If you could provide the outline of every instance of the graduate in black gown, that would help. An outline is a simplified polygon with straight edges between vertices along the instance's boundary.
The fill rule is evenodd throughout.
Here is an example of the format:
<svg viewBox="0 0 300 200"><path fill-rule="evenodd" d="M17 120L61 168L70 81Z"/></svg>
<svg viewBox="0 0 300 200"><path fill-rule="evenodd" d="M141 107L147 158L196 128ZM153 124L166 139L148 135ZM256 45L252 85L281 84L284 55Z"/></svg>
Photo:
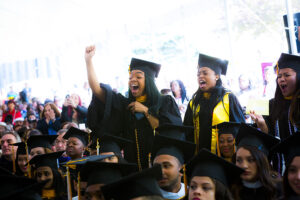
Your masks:
<svg viewBox="0 0 300 200"><path fill-rule="evenodd" d="M124 158L130 162L134 162L138 164L140 170L149 166L149 154L151 151L151 146L153 141L155 128L164 123L182 123L179 110L175 102L171 96L162 96L159 92L155 84L154 80L158 75L160 68L159 64L154 63L138 59L132 58L129 71L129 97L127 98L122 95L111 91L109 86L99 83L93 68L92 59L95 53L95 46L86 47L85 57L89 83L94 95L89 108L88 119L88 127L94 132L101 132L120 133L124 133L122 136L134 142L134 147Z"/></svg>
<svg viewBox="0 0 300 200"><path fill-rule="evenodd" d="M212 153L216 153L217 141L217 135L216 130L211 127L224 121L237 122L244 122L244 117L242 109L238 100L234 94L227 90L222 86L221 75L226 75L228 61L223 60L202 54L200 53L198 63L198 72L197 74L199 87L197 91L196 91L188 105L184 120L184 125L190 126L194 126L194 133L188 135L187 139L196 143L197 147L197 151L202 148L210 149Z"/></svg>

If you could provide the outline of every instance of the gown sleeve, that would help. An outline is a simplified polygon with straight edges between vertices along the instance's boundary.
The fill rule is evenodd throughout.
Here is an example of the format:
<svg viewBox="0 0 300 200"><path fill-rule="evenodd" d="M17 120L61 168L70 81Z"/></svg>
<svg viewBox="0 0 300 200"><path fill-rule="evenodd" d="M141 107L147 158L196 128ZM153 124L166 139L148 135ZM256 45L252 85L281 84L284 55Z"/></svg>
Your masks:
<svg viewBox="0 0 300 200"><path fill-rule="evenodd" d="M229 120L232 122L245 122L245 119L242 108L236 96L232 93L230 93L229 96L229 110L230 108Z"/></svg>
<svg viewBox="0 0 300 200"><path fill-rule="evenodd" d="M164 95L166 96L162 96L162 104L159 110L159 115L158 117L159 121L159 125L160 125L167 123L172 124L182 125L182 121L180 113L177 105L173 98L169 95Z"/></svg>
<svg viewBox="0 0 300 200"><path fill-rule="evenodd" d="M184 118L184 122L182 123L186 126L193 126L194 128L193 116L193 112L190 106L189 107L190 103L190 101L187 106L187 108ZM194 133L192 130L188 132L187 133L186 137L188 141L193 142L194 142Z"/></svg>

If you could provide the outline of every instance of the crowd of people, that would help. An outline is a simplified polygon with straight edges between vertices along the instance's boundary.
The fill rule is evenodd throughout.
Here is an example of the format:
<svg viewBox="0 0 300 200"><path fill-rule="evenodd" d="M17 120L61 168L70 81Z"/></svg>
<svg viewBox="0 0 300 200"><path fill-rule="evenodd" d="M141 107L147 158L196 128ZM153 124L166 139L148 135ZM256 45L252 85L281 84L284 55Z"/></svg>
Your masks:
<svg viewBox="0 0 300 200"><path fill-rule="evenodd" d="M16 95L10 95L2 108L2 119L0 123L1 146L0 169L1 175L0 199L99 199L103 200L150 199L229 200L234 199L241 200L256 199L279 200L300 199L300 107L299 103L300 89L300 56L282 53L276 65L276 91L269 104L270 116L261 116L253 110L248 113L254 123L246 123L245 109L241 105L238 97L251 89L251 82L240 75L241 91L237 95L223 85L221 75L226 76L228 61L199 53L197 68L198 90L189 98L182 80L174 80L170 82L170 88L159 91L155 83L162 65L132 57L129 69L128 96L118 93L108 85L98 80L92 61L96 51L95 46L88 46L85 51L85 57L88 82L93 95L88 108L84 106L78 94L67 95L62 105L56 101L47 100L43 104L34 99L26 98L26 92L19 101Z"/></svg>

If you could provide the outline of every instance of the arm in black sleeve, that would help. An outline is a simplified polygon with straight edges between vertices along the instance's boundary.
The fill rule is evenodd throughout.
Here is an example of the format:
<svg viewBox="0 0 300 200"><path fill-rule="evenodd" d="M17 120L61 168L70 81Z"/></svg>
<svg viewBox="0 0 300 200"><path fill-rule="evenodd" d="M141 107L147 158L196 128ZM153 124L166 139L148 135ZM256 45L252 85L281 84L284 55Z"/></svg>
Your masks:
<svg viewBox="0 0 300 200"><path fill-rule="evenodd" d="M61 121L62 123L71 121L73 120L69 118L68 115L68 107L64 106L62 108L61 117Z"/></svg>
<svg viewBox="0 0 300 200"><path fill-rule="evenodd" d="M245 119L242 108L236 96L232 93L230 93L229 96L229 107L230 111L229 116L229 120L233 122L245 122Z"/></svg>
<svg viewBox="0 0 300 200"><path fill-rule="evenodd" d="M169 123L182 125L182 121L180 113L177 105L173 98L169 95L165 95L167 96L162 96L162 104L159 110L159 115L158 117L159 121L159 125L161 125L165 123Z"/></svg>
<svg viewBox="0 0 300 200"><path fill-rule="evenodd" d="M80 106L78 105L75 110L79 113L81 113L79 114L85 117L87 116L87 112L88 112L87 108L86 108L82 106Z"/></svg>

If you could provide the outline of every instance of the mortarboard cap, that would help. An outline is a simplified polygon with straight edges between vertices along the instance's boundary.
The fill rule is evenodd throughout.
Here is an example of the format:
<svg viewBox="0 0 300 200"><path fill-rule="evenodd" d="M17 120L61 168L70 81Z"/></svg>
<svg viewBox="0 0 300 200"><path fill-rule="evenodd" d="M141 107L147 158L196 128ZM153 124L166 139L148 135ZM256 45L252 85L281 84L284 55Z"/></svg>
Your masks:
<svg viewBox="0 0 300 200"><path fill-rule="evenodd" d="M169 137L181 140L185 140L187 132L193 131L194 127L192 126L185 126L177 124L173 124L165 123L167 124L163 124L156 129L155 130L160 134L158 135L163 135Z"/></svg>
<svg viewBox="0 0 300 200"><path fill-rule="evenodd" d="M228 186L230 184L239 177L242 172L243 174L243 169L242 169L231 163L217 156L209 151L205 149L201 149L197 155L186 165L186 173L187 175L190 179L195 176L207 176L211 178L215 179Z"/></svg>
<svg viewBox="0 0 300 200"><path fill-rule="evenodd" d="M161 135L156 135L154 139L152 150L153 159L154 157L161 155L170 155L176 157L182 165L188 161L194 156L195 148L196 147L194 143L186 142L188 141L179 140L168 137Z"/></svg>
<svg viewBox="0 0 300 200"><path fill-rule="evenodd" d="M295 156L300 156L300 144L299 146L300 138L300 132L297 132L295 133L284 140L275 146L274 147L272 150L272 152L277 152L282 153L284 154L285 162L288 164L290 164Z"/></svg>
<svg viewBox="0 0 300 200"><path fill-rule="evenodd" d="M219 74L226 75L227 70L228 62L227 60L222 60L218 58L209 56L204 54L199 54L198 62L199 68L203 67L207 67L212 69L215 73L221 75Z"/></svg>
<svg viewBox="0 0 300 200"><path fill-rule="evenodd" d="M17 152L17 156L20 155L27 155L26 148L26 146L24 142L21 142L12 144L10 145L14 146L18 146ZM30 152L29 150L28 152Z"/></svg>
<svg viewBox="0 0 300 200"><path fill-rule="evenodd" d="M236 122L223 122L213 126L212 128L217 128L218 130L218 135L225 134L232 134L235 138L237 134L240 126L240 123Z"/></svg>
<svg viewBox="0 0 300 200"><path fill-rule="evenodd" d="M162 177L162 172L161 165L156 165L151 168L146 169L140 172L135 173L123 178L119 181L106 185L101 188L103 194L106 200L128 200L139 197L150 196L159 195L157 196L162 196L158 182Z"/></svg>
<svg viewBox="0 0 300 200"><path fill-rule="evenodd" d="M83 180L87 180L88 184L86 185L102 184L106 184L119 180L124 176L133 172L137 171L137 167L136 164L122 163L110 163L95 161L89 161L80 169L81 178L83 178Z"/></svg>
<svg viewBox="0 0 300 200"><path fill-rule="evenodd" d="M129 140L116 136L109 134L105 134L99 138L99 151L100 153L113 152L117 154L121 155L121 150L125 148L125 147L133 144L133 142ZM97 141L97 139L96 138L91 146L92 149L96 149Z"/></svg>
<svg viewBox="0 0 300 200"><path fill-rule="evenodd" d="M0 177L1 183L0 181L1 186L0 191L0 200L8 200L6 199L15 200L21 199L24 200L41 200L40 196L38 195L43 187L48 181L48 180L40 182L37 182L36 180L18 176L5 176L1 175Z"/></svg>
<svg viewBox="0 0 300 200"><path fill-rule="evenodd" d="M152 78L157 78L160 70L161 66L162 65L151 62L135 58L132 58L131 60L130 67L130 71L135 70L140 70L144 72L146 74Z"/></svg>
<svg viewBox="0 0 300 200"><path fill-rule="evenodd" d="M88 138L88 133L77 128L71 127L65 134L63 137L65 139L69 139L71 137L75 137L82 141L82 142L84 145L85 146L87 145L88 141L87 142Z"/></svg>
<svg viewBox="0 0 300 200"><path fill-rule="evenodd" d="M47 166L53 169L58 169L58 158L65 152L63 151L59 151L61 152L57 152L51 153L38 155L34 156L29 162L30 165L35 165L35 169L36 168L44 166Z"/></svg>
<svg viewBox="0 0 300 200"><path fill-rule="evenodd" d="M278 68L281 69L287 68L291 68L297 72L300 72L300 56L293 55L284 53L282 53L277 63L278 64Z"/></svg>
<svg viewBox="0 0 300 200"><path fill-rule="evenodd" d="M38 147L42 147L51 149L51 147L53 143L57 137L59 135L31 135L27 141L28 147L31 149Z"/></svg>
<svg viewBox="0 0 300 200"><path fill-rule="evenodd" d="M238 132L236 139L236 143L238 147L243 146L251 146L255 147L259 150L262 151L267 157L269 154L269 152L274 145L278 144L280 140L255 128L244 123L241 123L241 126Z"/></svg>

